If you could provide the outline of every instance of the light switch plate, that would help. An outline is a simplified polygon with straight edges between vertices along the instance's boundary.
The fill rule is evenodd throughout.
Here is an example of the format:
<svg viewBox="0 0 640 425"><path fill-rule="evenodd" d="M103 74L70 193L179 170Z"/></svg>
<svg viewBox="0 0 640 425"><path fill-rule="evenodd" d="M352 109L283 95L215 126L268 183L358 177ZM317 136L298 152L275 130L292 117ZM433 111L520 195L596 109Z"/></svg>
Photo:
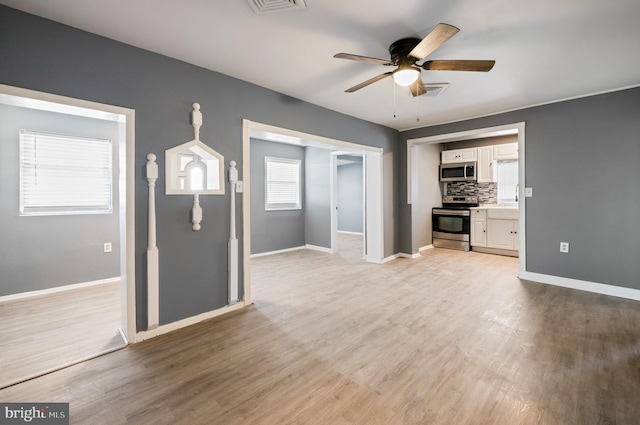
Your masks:
<svg viewBox="0 0 640 425"><path fill-rule="evenodd" d="M525 197L533 197L533 188L531 187L525 187Z"/></svg>
<svg viewBox="0 0 640 425"><path fill-rule="evenodd" d="M236 192L238 193L242 193L244 188L244 186L243 181L237 181L236 184Z"/></svg>

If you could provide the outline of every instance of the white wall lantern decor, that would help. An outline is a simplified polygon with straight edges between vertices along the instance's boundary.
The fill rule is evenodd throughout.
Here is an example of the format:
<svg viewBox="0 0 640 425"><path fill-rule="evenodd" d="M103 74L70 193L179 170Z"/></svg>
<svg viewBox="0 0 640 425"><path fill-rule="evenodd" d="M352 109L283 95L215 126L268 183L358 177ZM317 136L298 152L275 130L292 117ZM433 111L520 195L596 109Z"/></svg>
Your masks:
<svg viewBox="0 0 640 425"><path fill-rule="evenodd" d="M199 195L225 195L224 166L224 157L199 139L200 129L202 125L202 116L199 103L193 103L192 120L194 131L194 139L190 141L165 151L165 169L166 173L165 188L166 195L173 195L190 194L194 195L194 204L192 210L192 227L195 232L201 228L202 212L199 201Z"/></svg>

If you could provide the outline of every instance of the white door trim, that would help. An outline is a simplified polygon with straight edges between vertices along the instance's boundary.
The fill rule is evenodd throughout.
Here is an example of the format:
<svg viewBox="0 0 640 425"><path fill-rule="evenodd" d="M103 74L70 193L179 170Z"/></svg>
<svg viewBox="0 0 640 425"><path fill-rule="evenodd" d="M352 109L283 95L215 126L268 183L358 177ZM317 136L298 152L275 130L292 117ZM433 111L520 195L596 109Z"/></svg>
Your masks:
<svg viewBox="0 0 640 425"><path fill-rule="evenodd" d="M114 120L125 123L124 138L120 140L119 150L120 166L120 205L126 208L120 208L120 228L122 299L122 332L129 342L135 342L136 333L135 276L135 200L134 196L135 178L135 110L126 108L21 88L4 85L0 85L0 95L7 99L12 97L19 102L25 102L20 106L34 107L39 109L50 110L89 117Z"/></svg>

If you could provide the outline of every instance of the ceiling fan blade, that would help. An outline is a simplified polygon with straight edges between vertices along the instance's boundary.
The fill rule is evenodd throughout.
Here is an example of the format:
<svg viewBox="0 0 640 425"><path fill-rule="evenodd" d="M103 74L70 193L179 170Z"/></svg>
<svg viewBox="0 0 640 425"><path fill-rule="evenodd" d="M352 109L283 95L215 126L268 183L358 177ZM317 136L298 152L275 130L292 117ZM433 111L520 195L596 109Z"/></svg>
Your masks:
<svg viewBox="0 0 640 425"><path fill-rule="evenodd" d="M412 95L415 97L425 94L427 91L424 86L424 83L420 75L418 78L416 82L409 85L409 89L410 89Z"/></svg>
<svg viewBox="0 0 640 425"><path fill-rule="evenodd" d="M422 66L423 69L428 70L463 71L489 72L495 64L495 60L434 60L425 62Z"/></svg>
<svg viewBox="0 0 640 425"><path fill-rule="evenodd" d="M335 55L334 54L334 58L346 59L359 61L378 64L383 65L391 65L391 62L388 60L381 59L363 56L351 54L343 53L339 53Z"/></svg>
<svg viewBox="0 0 640 425"><path fill-rule="evenodd" d="M438 48L459 31L457 27L452 26L448 24L440 23L417 45L412 49L408 56L422 60Z"/></svg>
<svg viewBox="0 0 640 425"><path fill-rule="evenodd" d="M381 74L366 81L350 88L344 91L347 93L351 93L356 91L367 86L376 82L392 75L392 72L386 72L388 73Z"/></svg>

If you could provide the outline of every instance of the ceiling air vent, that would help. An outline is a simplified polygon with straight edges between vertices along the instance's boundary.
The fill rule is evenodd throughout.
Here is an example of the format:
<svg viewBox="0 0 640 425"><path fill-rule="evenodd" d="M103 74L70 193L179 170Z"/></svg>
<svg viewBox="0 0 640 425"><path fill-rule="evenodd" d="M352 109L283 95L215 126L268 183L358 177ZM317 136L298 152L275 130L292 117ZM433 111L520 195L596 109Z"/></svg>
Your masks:
<svg viewBox="0 0 640 425"><path fill-rule="evenodd" d="M247 0L247 1L256 14L264 14L297 10L303 10L307 8L303 0Z"/></svg>
<svg viewBox="0 0 640 425"><path fill-rule="evenodd" d="M424 96L429 96L434 97L438 96L448 88L449 84L450 83L431 83L429 84L425 84L426 94L425 92Z"/></svg>

